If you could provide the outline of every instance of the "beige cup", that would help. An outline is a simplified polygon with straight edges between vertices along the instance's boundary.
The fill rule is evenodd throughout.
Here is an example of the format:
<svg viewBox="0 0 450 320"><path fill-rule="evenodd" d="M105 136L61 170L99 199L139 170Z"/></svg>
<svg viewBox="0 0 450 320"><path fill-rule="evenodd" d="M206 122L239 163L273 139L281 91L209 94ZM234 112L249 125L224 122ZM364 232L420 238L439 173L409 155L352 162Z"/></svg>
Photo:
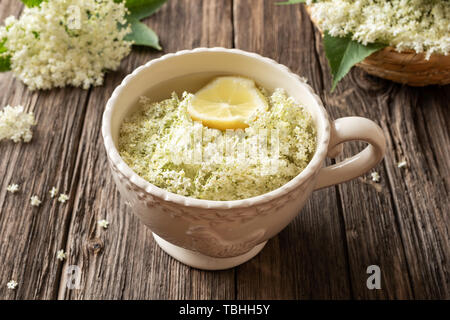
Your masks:
<svg viewBox="0 0 450 320"><path fill-rule="evenodd" d="M213 48L199 48L165 55L139 67L116 88L108 102L103 116L102 133L114 180L122 195L142 222L152 230L155 239L162 249L176 259L188 265L201 269L214 270L230 268L247 261L259 253L267 241L278 233L299 213L312 191L353 179L365 173L380 162L385 152L385 139L382 131L373 121L359 117L347 117L330 122L320 99L306 82L286 67L259 55L235 49ZM281 187L268 193L248 199L229 201L213 201L196 199L182 196L161 189L141 178L127 166L118 153L117 144L120 126L123 120L136 106L139 97L145 95L156 101L168 98L173 90L179 93L185 91L194 92L218 75L239 75L252 79L267 89L284 88L290 96L305 106L312 116L317 130L317 149L310 163L299 175ZM360 140L369 144L362 152L335 165L323 167L325 156L336 157L342 150L342 142Z"/></svg>

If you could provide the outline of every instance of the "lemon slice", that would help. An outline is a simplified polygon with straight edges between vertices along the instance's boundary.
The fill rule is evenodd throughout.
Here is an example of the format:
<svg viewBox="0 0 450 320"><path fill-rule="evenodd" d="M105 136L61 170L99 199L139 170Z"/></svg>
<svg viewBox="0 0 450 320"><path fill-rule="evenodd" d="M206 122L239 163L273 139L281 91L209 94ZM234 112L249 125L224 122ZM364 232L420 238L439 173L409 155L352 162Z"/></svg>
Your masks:
<svg viewBox="0 0 450 320"><path fill-rule="evenodd" d="M228 76L224 76L215 79L196 93L188 106L187 110L193 120L202 122L203 125L220 130L245 128L249 126L245 122L256 110L267 110L268 106L267 100L256 86L253 80L240 77Z"/></svg>

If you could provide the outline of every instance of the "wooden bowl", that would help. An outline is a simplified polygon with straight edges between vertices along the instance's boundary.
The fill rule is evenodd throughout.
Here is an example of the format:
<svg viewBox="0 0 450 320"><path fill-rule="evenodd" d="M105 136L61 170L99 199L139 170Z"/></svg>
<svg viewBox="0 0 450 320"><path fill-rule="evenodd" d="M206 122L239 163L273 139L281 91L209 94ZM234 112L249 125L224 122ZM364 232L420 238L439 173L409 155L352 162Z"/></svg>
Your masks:
<svg viewBox="0 0 450 320"><path fill-rule="evenodd" d="M425 54L416 52L411 50L400 52L396 51L395 48L389 46L373 54L356 65L372 75L399 83L406 84L412 86L443 85L450 84L450 55L432 54L428 60L425 59ZM315 21L311 17L310 8L306 6L309 16L318 29L322 32Z"/></svg>
<svg viewBox="0 0 450 320"><path fill-rule="evenodd" d="M396 51L393 47L387 47L373 54L356 65L368 73L379 77L412 86L441 85L450 84L450 55L433 54L427 61L423 53L418 54L412 50L401 52Z"/></svg>

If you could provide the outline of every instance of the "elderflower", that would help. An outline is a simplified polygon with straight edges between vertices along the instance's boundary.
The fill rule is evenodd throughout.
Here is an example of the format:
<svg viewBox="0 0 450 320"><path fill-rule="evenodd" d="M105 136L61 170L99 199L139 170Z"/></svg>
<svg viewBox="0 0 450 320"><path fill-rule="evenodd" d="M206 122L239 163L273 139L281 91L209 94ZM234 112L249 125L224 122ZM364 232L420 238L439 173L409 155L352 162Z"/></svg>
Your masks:
<svg viewBox="0 0 450 320"><path fill-rule="evenodd" d="M407 166L407 162L404 160L399 162L398 161L397 166L398 168L402 168Z"/></svg>
<svg viewBox="0 0 450 320"><path fill-rule="evenodd" d="M411 49L418 53L425 52L427 60L434 53L447 55L450 51L450 1L432 0L392 0L388 1L382 0L320 0L315 2L308 0L307 2L311 9L311 15L321 29L333 36L344 36L351 35L353 39L363 44L379 42L395 47L397 51L403 51Z"/></svg>
<svg viewBox="0 0 450 320"><path fill-rule="evenodd" d="M234 200L248 198L269 192L282 186L299 174L307 166L315 151L316 145L316 134L314 124L308 112L285 93L283 89L278 89L270 96L261 88L269 103L269 110L259 110L247 121L248 127L244 130L232 130L222 131L206 127L199 123L192 121L187 111L187 107L193 94L184 93L181 99L174 93L170 99L155 103L144 97L140 101L142 108L125 119L121 126L119 138L119 152L124 161L139 175L156 186L181 195L210 200Z"/></svg>
<svg viewBox="0 0 450 320"><path fill-rule="evenodd" d="M17 143L22 139L25 142L29 142L32 138L32 134L31 127L36 124L33 112L28 113L24 112L24 107L20 105L15 107L8 105L2 110L0 110L0 140L5 139L10 139Z"/></svg>
<svg viewBox="0 0 450 320"><path fill-rule="evenodd" d="M64 261L66 258L66 254L62 248L61 250L59 250L58 249L56 258L61 261Z"/></svg>
<svg viewBox="0 0 450 320"><path fill-rule="evenodd" d="M130 26L122 27L126 22L125 16L128 12L123 2L111 0L53 0L42 2L38 7L25 7L19 19L8 17L5 21L5 26L0 27L0 38L7 50L3 55L11 57L11 68L14 74L32 90L37 89L47 89L69 85L87 89L92 85L102 85L105 70L116 70L124 57L128 55L131 49L132 41L125 41L125 36L131 32Z"/></svg>
<svg viewBox="0 0 450 320"><path fill-rule="evenodd" d="M60 194L59 198L58 196L58 201L62 203L65 203L69 198L69 196L65 194Z"/></svg>
<svg viewBox="0 0 450 320"><path fill-rule="evenodd" d="M58 189L55 187L51 187L53 188L49 191L51 198L57 197L56 196L58 192Z"/></svg>
<svg viewBox="0 0 450 320"><path fill-rule="evenodd" d="M12 290L16 289L16 288L18 285L18 283L14 280L10 280L7 284L7 288Z"/></svg>
<svg viewBox="0 0 450 320"><path fill-rule="evenodd" d="M12 184L8 186L7 189L8 192L15 193L19 190L19 185L17 184Z"/></svg>
<svg viewBox="0 0 450 320"><path fill-rule="evenodd" d="M37 197L39 196L34 195L36 196L32 196L30 199L30 202L32 206L36 206L36 207L40 205L41 204L41 200Z"/></svg>
<svg viewBox="0 0 450 320"><path fill-rule="evenodd" d="M109 225L109 222L107 220L103 219L101 220L99 220L98 223L99 226L105 229L107 229Z"/></svg>
<svg viewBox="0 0 450 320"><path fill-rule="evenodd" d="M371 173L372 181L375 182L379 182L380 180L380 176L378 172L373 172Z"/></svg>

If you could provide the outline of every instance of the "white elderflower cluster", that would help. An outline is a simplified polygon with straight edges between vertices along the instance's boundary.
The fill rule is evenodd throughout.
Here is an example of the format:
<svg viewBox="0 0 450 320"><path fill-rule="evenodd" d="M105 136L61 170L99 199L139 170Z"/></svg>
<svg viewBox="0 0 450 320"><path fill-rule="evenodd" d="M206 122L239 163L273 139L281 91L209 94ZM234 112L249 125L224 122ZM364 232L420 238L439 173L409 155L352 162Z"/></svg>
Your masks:
<svg viewBox="0 0 450 320"><path fill-rule="evenodd" d="M269 105L269 110L260 110L248 120L249 127L244 130L231 130L223 131L206 127L200 123L192 121L187 111L187 106L194 95L185 93L180 100L175 93L170 99L155 103L146 98L141 99L142 109L127 117L121 127L119 142L120 154L126 163L140 176L159 187L175 193L200 199L217 200L234 200L248 198L269 192L287 183L305 168L313 156L316 146L316 136L314 124L308 112L291 98L282 89L278 89L270 96L266 95Z"/></svg>
<svg viewBox="0 0 450 320"><path fill-rule="evenodd" d="M351 34L353 39L363 44L379 42L395 47L400 52L411 48L418 53L425 52L427 60L434 53L447 55L450 51L450 1L445 0L357 0L320 0L314 3L308 0L311 10L312 17L321 29L327 31L333 36L345 36Z"/></svg>
<svg viewBox="0 0 450 320"><path fill-rule="evenodd" d="M20 106L13 107L8 105L2 110L0 110L0 140L5 139L10 139L17 143L21 140L25 142L29 142L32 138L32 134L31 127L36 124L33 112L28 113L24 112L24 107L19 105Z"/></svg>
<svg viewBox="0 0 450 320"><path fill-rule="evenodd" d="M8 51L2 54L11 56L11 68L16 77L23 81L31 89L47 89L69 85L87 89L92 85L102 85L105 70L116 70L119 66L122 59L130 53L132 42L123 39L131 31L129 27L119 27L126 23L125 16L128 12L123 2L117 3L113 0L52 0L42 2L39 7L24 8L23 12L19 19L12 16L7 18L4 26L0 28L0 41L5 41L4 45Z"/></svg>

